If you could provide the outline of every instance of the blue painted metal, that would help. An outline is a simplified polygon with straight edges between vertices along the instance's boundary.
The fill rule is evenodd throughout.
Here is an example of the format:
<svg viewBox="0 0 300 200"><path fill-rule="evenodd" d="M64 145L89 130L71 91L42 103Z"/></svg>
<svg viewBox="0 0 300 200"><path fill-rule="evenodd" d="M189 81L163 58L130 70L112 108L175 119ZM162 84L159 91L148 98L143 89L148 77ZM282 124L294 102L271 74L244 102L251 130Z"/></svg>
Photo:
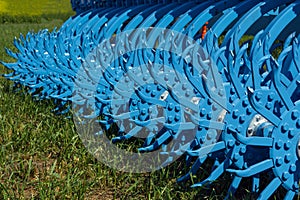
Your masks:
<svg viewBox="0 0 300 200"><path fill-rule="evenodd" d="M236 33L231 34L231 42L228 48L228 55L224 54L223 63L226 63L219 69L225 69L229 76L225 78L224 82L229 82L233 87L229 88L227 97L229 103L235 105L227 111L227 114L224 120L227 125L227 130L222 134L220 144L225 143L223 148L227 151L226 155L229 160L225 160L224 163L228 166L221 165L221 167L216 169L206 181L196 185L201 185L206 184L221 175L219 169L223 171L228 167L246 168L252 164L264 159L267 155L262 155L253 160L253 156L257 153L255 149L251 149L246 152L246 146L242 143L238 145L233 145L236 137L242 135L247 137L247 130L250 122L256 114L251 107L249 107L248 99L245 92L246 88L254 84L248 81L251 74L239 74L241 69L245 69L247 60L241 65L237 60L244 59L245 48L241 51L238 45L234 45L233 41L238 44L239 39ZM215 27L212 27L213 33L218 35L218 30L216 30L219 24L225 24L223 23L217 24L227 18L224 16L221 20L216 23ZM238 30L246 31L248 29L242 29L243 24L237 23ZM257 181L257 177L253 177L253 188L256 188ZM238 186L238 178L234 178L233 185L235 185L233 189ZM244 15L252 19L250 14L254 11L250 10L249 14ZM236 56L234 65L231 54ZM230 21L233 17L231 16L226 22ZM260 149L261 152L266 152L266 150ZM232 13L227 13L228 17ZM245 72L249 73L250 71L245 70ZM238 135L233 137L233 134L237 134ZM265 5L263 3L257 6ZM195 170L195 166L191 169ZM231 127L236 127L235 130ZM259 146L258 141L256 146ZM231 194L233 191L229 191ZM221 27L221 29L225 27Z"/></svg>
<svg viewBox="0 0 300 200"><path fill-rule="evenodd" d="M85 105L95 106L95 112L84 117L88 118L101 117L98 121L106 131L114 124L119 125L118 135L111 141L116 142L138 136L140 132L144 132L144 146L138 149L141 153L162 149L166 165L185 153L187 163L192 165L190 171L177 181L182 181L190 178L208 158L217 161L208 178L192 186L204 186L216 180L225 172L231 173L232 181L226 199L235 193L244 177L252 177L252 192L257 193L261 190L260 199L268 199L280 185L287 190L286 199L292 199L298 192L299 172L298 131L300 127L299 92L300 55L299 36L299 26L295 26L299 20L300 1L275 1L225 0L197 1L163 0L159 1L143 0L108 1L70 0L77 15L67 20L61 28L51 32L44 30L15 39L14 43L19 52L6 51L9 55L16 59L16 63L2 63L13 72L3 76L26 87L39 99L54 99L57 104L56 111L67 112L71 101L83 114ZM260 173L267 171L275 177L266 188L260 189ZM204 39L200 39L202 26L209 21L209 31ZM254 39L241 45L241 38L250 33L254 33ZM276 60L272 55L279 46L283 49ZM120 37L113 49L109 38ZM74 88L79 88L79 95L74 95ZM285 43L276 43L277 38ZM112 55L115 59L109 60ZM224 38L220 41L222 34Z"/></svg>

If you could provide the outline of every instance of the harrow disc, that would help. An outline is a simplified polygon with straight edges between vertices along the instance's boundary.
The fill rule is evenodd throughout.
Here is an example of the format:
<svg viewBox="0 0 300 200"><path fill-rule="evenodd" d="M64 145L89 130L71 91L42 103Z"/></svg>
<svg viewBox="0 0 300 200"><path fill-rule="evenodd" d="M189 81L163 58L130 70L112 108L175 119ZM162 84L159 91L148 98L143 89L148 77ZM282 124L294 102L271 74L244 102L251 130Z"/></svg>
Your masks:
<svg viewBox="0 0 300 200"><path fill-rule="evenodd" d="M61 28L52 32L42 30L36 34L30 33L13 41L19 52L6 51L18 61L14 63L2 63L13 72L3 76L28 88L32 93L41 99L54 99L57 103L57 111L72 103L74 109L83 119L94 119L103 129L102 134L109 131L114 124L118 126L117 134L111 141L115 143L137 137L143 138L144 145L138 149L141 154L159 150L164 159L162 166L169 164L185 153L187 165L191 165L190 171L177 181L189 180L191 174L195 174L208 158L216 161L209 177L192 187L204 186L216 180L224 173L231 173L232 179L227 198L234 194L244 177L252 177L252 193L261 193L259 199L268 199L281 185L287 190L286 199L292 199L298 192L299 172L299 142L298 131L300 127L299 90L300 57L298 27L300 7L299 1L255 1L224 0L218 1L130 1L109 1L71 0L72 6L77 15L67 20ZM266 188L260 188L260 175L266 171L275 177ZM241 39L252 32L255 38L242 44ZM203 39L201 32L203 26L208 23L209 31ZM278 48L283 48L278 58L273 57ZM93 112L86 112L91 108Z"/></svg>

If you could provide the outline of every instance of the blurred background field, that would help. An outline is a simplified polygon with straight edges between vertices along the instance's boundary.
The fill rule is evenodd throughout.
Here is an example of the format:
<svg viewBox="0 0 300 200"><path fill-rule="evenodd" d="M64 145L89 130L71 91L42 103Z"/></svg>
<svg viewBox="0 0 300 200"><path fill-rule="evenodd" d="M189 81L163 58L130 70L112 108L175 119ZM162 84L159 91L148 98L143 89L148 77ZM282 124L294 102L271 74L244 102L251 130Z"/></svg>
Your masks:
<svg viewBox="0 0 300 200"><path fill-rule="evenodd" d="M65 19L69 16L74 14L71 7L70 0L0 0L0 23L7 23L14 22L12 23L30 22L34 23L39 22L43 19Z"/></svg>

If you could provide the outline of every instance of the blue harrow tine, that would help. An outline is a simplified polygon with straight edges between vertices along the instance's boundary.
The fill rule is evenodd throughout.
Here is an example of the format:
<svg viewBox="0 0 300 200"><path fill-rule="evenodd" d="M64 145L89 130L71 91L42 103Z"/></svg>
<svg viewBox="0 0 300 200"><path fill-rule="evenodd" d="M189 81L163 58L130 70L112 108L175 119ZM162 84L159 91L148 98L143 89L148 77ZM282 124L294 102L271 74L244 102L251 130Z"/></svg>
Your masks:
<svg viewBox="0 0 300 200"><path fill-rule="evenodd" d="M210 184L214 181L225 172L225 169L228 168L229 164L230 166L232 162L231 161L229 158L226 158L222 163L213 170L208 178L203 181L199 183L197 183L191 186L192 187L206 186Z"/></svg>
<svg viewBox="0 0 300 200"><path fill-rule="evenodd" d="M223 41L223 44L227 44L229 39L232 38L233 34L238 30L238 34L237 38L240 38L234 42L238 42L242 36L246 33L247 33L247 30L253 26L255 22L256 22L260 19L266 14L273 9L281 5L288 3L295 2L292 0L288 1L279 1L281 2L275 1L264 1L260 3L255 6L245 15L229 30L225 37ZM258 28L254 31L258 32L264 28L265 27L255 27ZM238 47L238 45L235 46Z"/></svg>
<svg viewBox="0 0 300 200"><path fill-rule="evenodd" d="M258 199L262 200L267 199L277 190L275 189L278 189L281 183L281 182L279 178L275 178L263 191L258 198Z"/></svg>
<svg viewBox="0 0 300 200"><path fill-rule="evenodd" d="M183 176L177 179L177 182L180 182L190 179L190 178L193 174L197 174L196 173L207 158L208 156L206 155L202 157L198 157L197 159L191 168L188 173L187 173Z"/></svg>
<svg viewBox="0 0 300 200"><path fill-rule="evenodd" d="M233 180L231 185L230 186L229 191L228 189L227 196L226 195L225 199L229 199L232 198L233 194L234 195L238 188L241 182L242 178L240 177L235 176Z"/></svg>
<svg viewBox="0 0 300 200"><path fill-rule="evenodd" d="M205 23L211 20L219 14L223 12L219 12L222 11L223 11L240 3L240 1L231 1L223 0L225 1L220 1L210 6L204 10L198 15L195 18L188 26L186 29L189 32L185 32L183 33L188 33L190 37L194 38L201 29Z"/></svg>
<svg viewBox="0 0 300 200"><path fill-rule="evenodd" d="M252 192L254 193L258 193L259 191L260 179L260 175L255 175L257 176L253 176L252 181L253 181L252 188Z"/></svg>
<svg viewBox="0 0 300 200"><path fill-rule="evenodd" d="M284 200L293 200L296 195L296 192L290 190L290 192L289 190L284 198Z"/></svg>
<svg viewBox="0 0 300 200"><path fill-rule="evenodd" d="M247 12L250 9L259 3L261 2L259 1L247 1L239 3L235 6L231 7L233 8L229 10L224 12L224 15L211 27L213 31L213 33L217 36L215 37L220 37L223 32L224 32L226 28L230 28L232 23L240 16Z"/></svg>
<svg viewBox="0 0 300 200"><path fill-rule="evenodd" d="M253 176L260 173L266 171L264 170L272 169L270 168L274 167L273 161L270 159L269 159L256 164L244 170L239 170L227 169L227 171L240 177L248 177Z"/></svg>
<svg viewBox="0 0 300 200"><path fill-rule="evenodd" d="M270 60L270 64L273 70L274 75L273 76L273 80L274 86L279 95L282 100L282 101L288 110L292 109L292 108L294 105L292 101L289 97L288 92L287 94L286 89L282 83L280 79L281 77L281 67L275 60L271 58Z"/></svg>

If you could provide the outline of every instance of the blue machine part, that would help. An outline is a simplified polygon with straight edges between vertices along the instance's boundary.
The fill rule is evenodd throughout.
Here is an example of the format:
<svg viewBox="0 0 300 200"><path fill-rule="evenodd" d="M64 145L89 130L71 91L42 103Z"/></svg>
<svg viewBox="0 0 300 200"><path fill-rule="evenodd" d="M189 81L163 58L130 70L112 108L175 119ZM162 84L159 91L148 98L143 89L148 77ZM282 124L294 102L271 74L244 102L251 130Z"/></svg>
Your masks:
<svg viewBox="0 0 300 200"><path fill-rule="evenodd" d="M260 196L261 199L269 198L280 185L287 189L286 199L293 199L298 192L299 187L298 185L299 179L298 175L299 141L299 137L297 137L297 130L299 129L298 102L299 100L297 94L299 91L297 82L298 76L292 78L287 76L287 72L297 71L298 75L299 66L299 62L295 56L299 50L298 39L294 37L292 44L282 52L277 63L272 56L268 63L274 72L271 77L272 81L269 86L262 86L254 90L249 88L249 97L252 107L272 124L272 128L267 135L264 135L255 142L245 142L246 146L258 147L257 143L265 142L260 145L269 148L269 157L260 162L250 167L250 170L228 170L232 173L236 174L241 177L251 176L251 174L258 174L266 170L270 169L274 172L275 177L263 191ZM282 92L289 91L290 96L282 96ZM288 80L287 85L283 85L283 80L287 81L286 77ZM277 86L281 86L280 90Z"/></svg>
<svg viewBox="0 0 300 200"><path fill-rule="evenodd" d="M119 126L118 134L112 141L117 142L134 137L141 137L145 139L144 147L138 148L140 152L154 151L161 148L166 156L166 163L170 163L187 151L187 163L196 157L188 174L178 180L186 180L200 168L207 158L216 160L215 166L209 177L205 180L193 185L193 187L206 185L217 179L225 172L231 173L233 180L228 192L228 198L235 193L243 177L253 177L252 192L256 193L262 190L259 199L268 199L279 186L283 186L287 191L286 199L292 199L298 192L299 174L298 170L299 122L299 43L297 37L300 6L299 1L238 1L149 1L70 1L77 15L68 19L60 29L50 32L43 30L36 34L30 33L13 41L19 52L15 53L7 49L8 54L17 60L15 63L2 63L13 72L3 76L29 88L32 93L41 99L54 99L58 104L56 110L60 110L73 103L77 112L85 113L86 107L94 107L94 113L85 115L86 118L101 117L98 122L108 130L113 123ZM275 177L266 188L260 189L260 173L267 171ZM255 33L254 39L240 45L241 38L248 33ZM209 21L209 31L204 39L200 39L202 26ZM279 46L283 49L277 61L272 55ZM278 38L285 43L277 43ZM226 36L220 40L221 35Z"/></svg>
<svg viewBox="0 0 300 200"><path fill-rule="evenodd" d="M224 120L227 125L227 133L234 135L235 138L240 137L245 138L245 133L247 129L248 126L244 127L240 125L247 124L245 121L247 122L247 118L245 118L245 116L250 115L248 119L248 124L253 115L253 111L251 107L247 106L248 105L249 105L247 98L243 100L243 98L240 99L244 101L240 101L240 102L245 105L236 108L240 108L238 109L234 109L237 105L239 105L234 102L232 97L228 96L229 97L228 101L232 103L233 103L234 107L229 109L228 113L232 112L232 116L228 115L226 116ZM249 161L245 163L245 160L240 160L243 159L242 155L247 155L245 156L247 159L248 155L253 165L253 159L249 155L253 154L256 151L252 150L248 153L246 152L247 148L245 147L248 147L244 145L242 141L239 141L238 144L234 145L235 143L232 137L225 134L222 139L226 142L226 141L230 142L225 144L229 145L226 147L228 150L233 149L233 150L226 154L227 158L230 158L230 160L224 161L222 166L222 164L221 163L220 167L215 170L207 180L197 185L203 185L201 184L206 183L213 180L220 175L220 172L224 172L224 167L225 169L230 166L232 162L235 162L235 167L241 168L245 168ZM233 71L231 68L232 64L232 61L228 60L231 62L227 62L227 67L223 69L229 70L228 74L230 77L229 82L230 80L231 84L235 86L234 88L239 89L237 86L235 81L240 80L236 78L238 77L233 77L235 73L233 72L240 73L240 68L235 68L238 69ZM257 61L263 62L259 58L263 58L263 56L257 56L258 54L256 50L257 46L253 46L252 52L254 52L255 58L251 61L253 62L252 66L257 63ZM269 147L267 146L271 144L269 139L260 139L262 140L257 140L257 142L253 142L258 146L264 146ZM249 78L253 73L259 73L263 72L258 69L257 69L253 72L247 76L246 76L244 76L248 74L241 75L244 80L242 82L244 86L246 79L243 78L248 77L248 80L252 81ZM263 81L263 83L268 81L268 77L267 73L263 73L262 76L267 76L266 80L258 77L255 81L256 85ZM255 184L259 184L257 182L257 177L254 177L255 173L251 174L251 170L247 170L249 176L253 176L254 182L253 188L257 191ZM249 87L252 83L249 86L249 81L247 86L246 84L242 90L237 90L238 93L239 91L239 96L242 94L244 97L246 93L246 87ZM238 175L237 177L234 178L233 184L236 188L237 187L241 179ZM270 53L270 48L265 48L269 46L264 46L265 51L269 51L267 52ZM245 114L246 115L242 114L241 110L246 110ZM261 35L257 35L257 38L253 41L257 41L258 39ZM252 138L247 142L252 143L249 141L257 139L252 137ZM237 61L242 57L237 55ZM241 63L238 62L234 62L237 66ZM244 59L243 63L247 63L249 61L245 60ZM231 57L227 54L226 58L228 59ZM267 155L265 155L258 159L265 159L263 158ZM235 129L236 130L233 130L232 125L234 125ZM235 117L236 121L236 122L232 121ZM262 152L266 152L267 151L259 150ZM231 91L230 91L233 95L235 93ZM197 152L197 153L201 152L201 149ZM248 109L247 110L243 109L243 107ZM276 39L276 35L275 35L274 39L275 40ZM236 39L233 41L238 42ZM282 27L280 30L284 30ZM248 140L244 139L242 139L246 141ZM230 47L227 49L230 50ZM241 133L242 130L244 133ZM257 49L261 49L263 48L259 48ZM230 155L232 155L231 159ZM236 36L236 34L233 35ZM250 67L249 64L248 67ZM270 28L272 27L271 25ZM277 29L278 31L278 26ZM237 49L239 48L234 48Z"/></svg>

